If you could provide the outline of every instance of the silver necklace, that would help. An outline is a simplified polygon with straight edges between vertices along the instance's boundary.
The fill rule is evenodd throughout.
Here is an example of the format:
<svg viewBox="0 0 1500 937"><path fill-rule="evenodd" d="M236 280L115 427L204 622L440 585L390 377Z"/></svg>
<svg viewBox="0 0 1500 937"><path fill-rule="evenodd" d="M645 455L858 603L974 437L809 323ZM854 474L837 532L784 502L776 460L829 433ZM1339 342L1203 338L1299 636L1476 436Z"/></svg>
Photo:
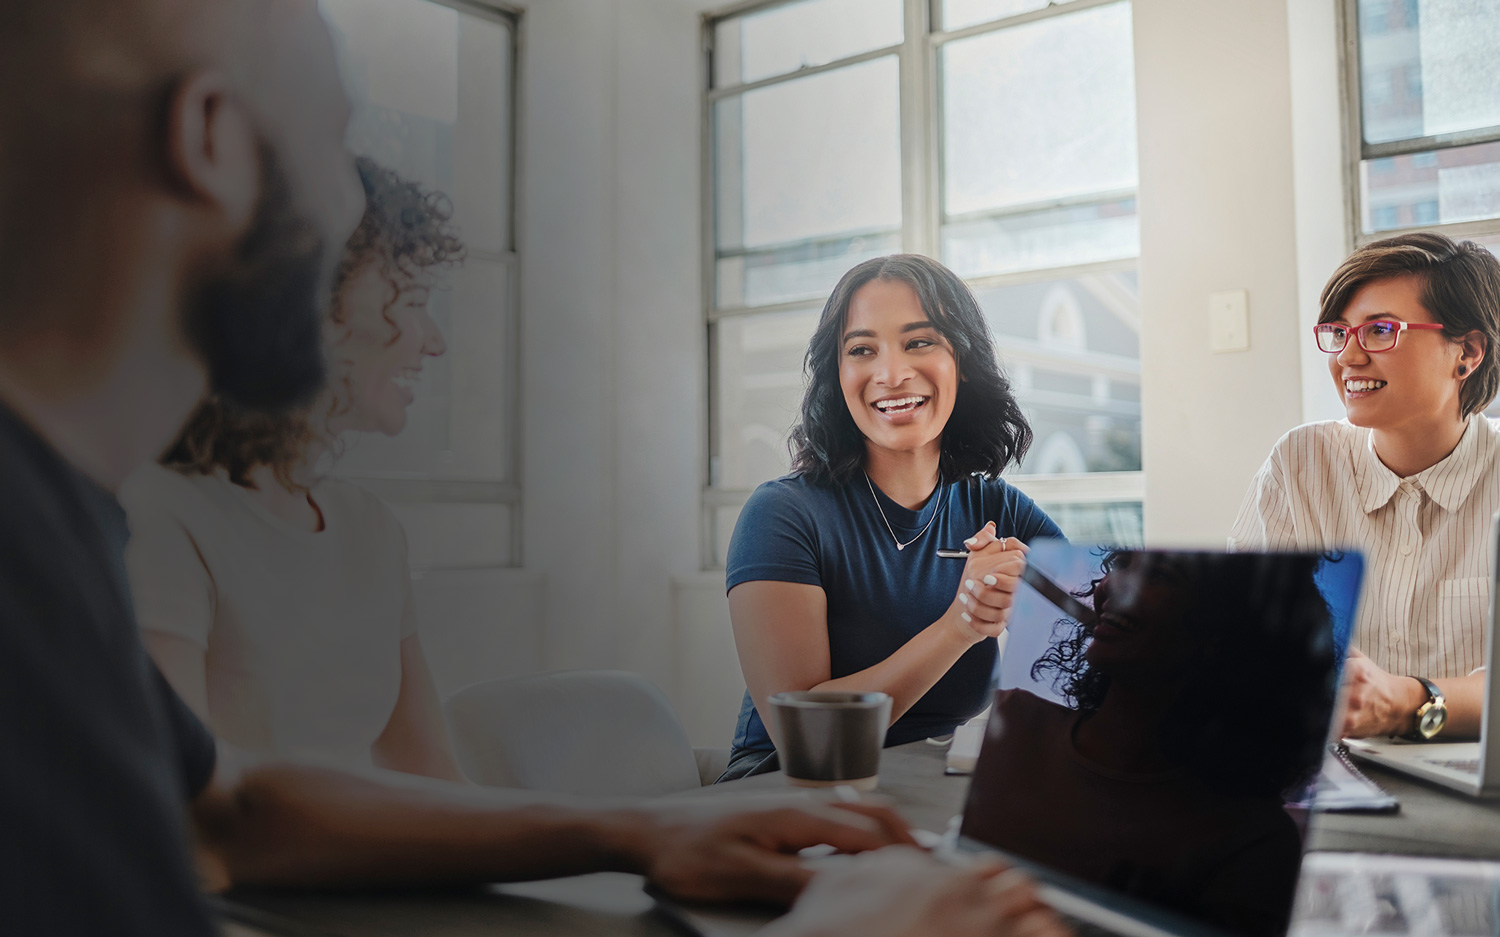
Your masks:
<svg viewBox="0 0 1500 937"><path fill-rule="evenodd" d="M920 539L932 525L936 518L942 511L943 505L937 506L934 510L933 514L928 523L918 534L903 544L894 533L893 528L885 514L874 489L873 484L866 471L865 476L873 500L892 538L898 552ZM948 495L945 491L944 498Z"/></svg>

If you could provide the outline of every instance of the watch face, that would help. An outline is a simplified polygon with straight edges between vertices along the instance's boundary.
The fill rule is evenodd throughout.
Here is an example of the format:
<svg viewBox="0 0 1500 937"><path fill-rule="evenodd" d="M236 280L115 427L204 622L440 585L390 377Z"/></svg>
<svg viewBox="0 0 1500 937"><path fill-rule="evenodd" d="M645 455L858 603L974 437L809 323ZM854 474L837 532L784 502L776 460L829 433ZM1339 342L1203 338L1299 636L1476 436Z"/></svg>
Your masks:
<svg viewBox="0 0 1500 937"><path fill-rule="evenodd" d="M1431 739L1442 729L1446 719L1446 709L1435 706L1428 705L1420 715L1418 723L1418 730L1424 738Z"/></svg>

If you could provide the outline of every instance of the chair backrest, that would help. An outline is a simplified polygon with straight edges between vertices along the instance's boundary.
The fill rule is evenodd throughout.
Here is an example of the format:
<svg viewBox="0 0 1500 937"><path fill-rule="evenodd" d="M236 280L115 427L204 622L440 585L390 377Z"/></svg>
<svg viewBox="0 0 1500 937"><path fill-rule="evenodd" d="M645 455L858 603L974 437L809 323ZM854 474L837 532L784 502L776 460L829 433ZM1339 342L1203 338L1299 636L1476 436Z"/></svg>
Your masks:
<svg viewBox="0 0 1500 937"><path fill-rule="evenodd" d="M450 696L445 707L459 763L471 779L486 785L577 794L653 796L699 787L700 779L693 749L669 701L657 686L640 675L621 671L572 671L487 681L467 686Z"/></svg>

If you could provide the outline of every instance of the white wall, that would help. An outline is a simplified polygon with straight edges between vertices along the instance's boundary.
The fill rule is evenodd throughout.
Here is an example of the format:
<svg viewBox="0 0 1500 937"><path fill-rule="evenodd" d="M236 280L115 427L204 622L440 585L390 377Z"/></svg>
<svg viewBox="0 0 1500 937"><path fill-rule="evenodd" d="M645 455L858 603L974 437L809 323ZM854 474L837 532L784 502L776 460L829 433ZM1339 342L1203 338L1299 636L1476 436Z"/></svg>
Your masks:
<svg viewBox="0 0 1500 937"><path fill-rule="evenodd" d="M682 623L677 579L692 583L691 609L722 602L722 577L698 575L699 495L705 448L705 349L700 296L698 11L676 0L534 0L525 11L522 29L520 250L522 259L524 568L541 583L542 601L517 591L498 598L502 603L544 610L543 668L622 667L642 672L661 685L690 719L698 743L727 745L734 713L705 712L695 678L710 671L716 684L741 680L732 653L714 655L712 665L684 646L701 630L712 647L720 621L695 611ZM682 693L684 669L694 689Z"/></svg>
<svg viewBox="0 0 1500 937"><path fill-rule="evenodd" d="M1344 144L1340 57L1332 52L1339 44L1338 12L1335 0L1286 0L1290 42L1296 235L1298 257L1299 333L1302 351L1303 421L1340 419L1345 413L1328 370L1328 358L1311 340L1311 330L1317 321L1320 294L1327 279L1352 248L1347 222L1348 194L1344 185L1346 153Z"/></svg>
<svg viewBox="0 0 1500 937"><path fill-rule="evenodd" d="M727 744L742 684L733 652L720 574L698 571L699 497L704 446L704 330L700 320L698 13L703 0L531 0L523 22L521 242L525 569L482 593L495 610L470 615L536 633L493 642L490 652L535 657L539 668L625 667L646 673L672 696L696 744ZM1321 363L1304 339L1320 286L1344 251L1334 0L1134 0L1141 177L1144 443L1147 535L1153 542L1221 544L1249 480L1278 436L1326 403L1315 389ZM1208 350L1207 299L1212 291L1243 288L1250 294L1250 351L1217 355ZM456 668L480 669L449 647Z"/></svg>
<svg viewBox="0 0 1500 937"><path fill-rule="evenodd" d="M1140 152L1143 452L1147 484L1145 521L1148 543L1222 545L1247 484L1275 441L1302 418L1302 337L1300 333L1288 0L1135 0L1135 45ZM1236 289L1249 290L1250 350L1222 355L1210 352L1207 299L1212 292Z"/></svg>

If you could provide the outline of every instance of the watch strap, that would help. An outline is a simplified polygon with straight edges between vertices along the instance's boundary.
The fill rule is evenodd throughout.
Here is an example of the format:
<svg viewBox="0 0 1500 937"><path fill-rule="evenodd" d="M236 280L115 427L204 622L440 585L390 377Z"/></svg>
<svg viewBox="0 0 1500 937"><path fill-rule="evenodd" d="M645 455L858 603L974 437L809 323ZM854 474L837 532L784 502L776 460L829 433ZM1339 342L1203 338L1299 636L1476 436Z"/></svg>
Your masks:
<svg viewBox="0 0 1500 937"><path fill-rule="evenodd" d="M1413 677L1421 683L1428 694L1428 701L1442 703L1446 709L1444 695L1440 689L1434 682L1427 678L1423 677Z"/></svg>
<svg viewBox="0 0 1500 937"><path fill-rule="evenodd" d="M1433 706L1443 709L1446 717L1446 698L1438 686L1428 678L1416 676L1411 676L1421 684L1428 695L1428 699L1418 707L1414 714L1415 720L1412 731L1403 735L1402 738L1412 741L1428 741L1429 737L1425 736L1420 729L1423 715Z"/></svg>

